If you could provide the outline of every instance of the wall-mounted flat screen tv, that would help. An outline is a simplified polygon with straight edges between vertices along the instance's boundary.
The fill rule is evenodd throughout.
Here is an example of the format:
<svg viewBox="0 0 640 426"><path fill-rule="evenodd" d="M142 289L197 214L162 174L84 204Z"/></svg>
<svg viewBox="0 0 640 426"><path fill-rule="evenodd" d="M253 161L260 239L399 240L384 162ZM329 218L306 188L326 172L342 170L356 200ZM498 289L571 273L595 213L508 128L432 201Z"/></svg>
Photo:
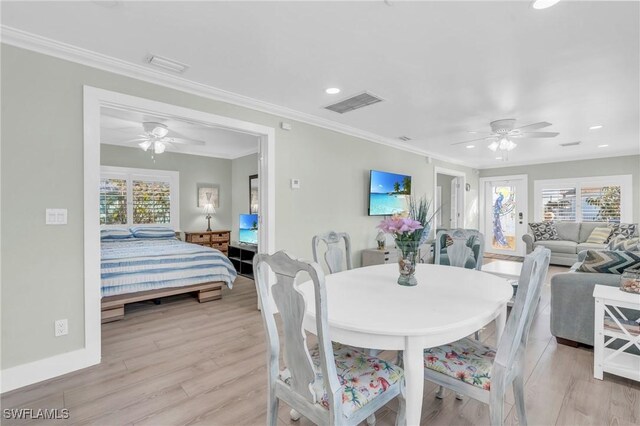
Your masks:
<svg viewBox="0 0 640 426"><path fill-rule="evenodd" d="M407 199L411 192L411 176L371 170L370 175L369 208L369 216L385 216L403 212L407 210Z"/></svg>
<svg viewBox="0 0 640 426"><path fill-rule="evenodd" d="M258 214L240 214L239 225L239 240L241 243L252 244L258 244Z"/></svg>

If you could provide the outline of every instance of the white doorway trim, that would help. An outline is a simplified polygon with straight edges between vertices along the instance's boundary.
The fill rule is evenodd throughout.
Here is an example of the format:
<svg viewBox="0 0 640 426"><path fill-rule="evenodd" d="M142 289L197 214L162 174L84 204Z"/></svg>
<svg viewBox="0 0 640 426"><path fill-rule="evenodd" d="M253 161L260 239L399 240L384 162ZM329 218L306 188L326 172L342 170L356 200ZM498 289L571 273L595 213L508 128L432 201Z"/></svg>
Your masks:
<svg viewBox="0 0 640 426"><path fill-rule="evenodd" d="M493 233L488 233L486 227L487 218L486 203L486 182L497 181L522 180L524 183L522 188L523 196L517 198L524 199L525 208L521 209L523 213L523 221L525 225L525 233L528 225L529 204L528 191L528 174L523 174L519 175L513 175L501 176L485 177L479 178L479 229L485 236L485 243L488 248L490 239L492 237ZM517 247L520 247L518 256L524 256L526 251L521 241L517 241ZM492 253L485 248L485 252Z"/></svg>
<svg viewBox="0 0 640 426"><path fill-rule="evenodd" d="M260 211L259 252L274 253L275 247L275 128L151 100L96 88L84 85L84 251L85 327L85 348L87 357L94 365L100 362L101 355L100 260L99 189L100 169L100 107L118 108L150 113L158 113L191 121L257 135L259 141Z"/></svg>
<svg viewBox="0 0 640 426"><path fill-rule="evenodd" d="M437 190L437 178L438 174L442 174L451 176L455 176L456 178L460 178L460 190L458 193L458 202L457 209L459 213L458 225L462 228L466 228L465 212L466 174L462 171L435 166L434 169L433 190L433 194L436 194ZM435 227L434 229L434 236L435 234Z"/></svg>

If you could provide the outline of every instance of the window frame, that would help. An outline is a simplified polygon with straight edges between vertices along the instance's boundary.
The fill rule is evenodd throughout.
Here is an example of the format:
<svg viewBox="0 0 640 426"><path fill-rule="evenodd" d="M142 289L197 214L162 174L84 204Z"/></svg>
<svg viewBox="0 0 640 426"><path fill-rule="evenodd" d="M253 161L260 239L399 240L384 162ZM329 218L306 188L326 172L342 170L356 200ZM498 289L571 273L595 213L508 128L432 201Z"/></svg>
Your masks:
<svg viewBox="0 0 640 426"><path fill-rule="evenodd" d="M572 178L554 179L534 180L534 219L537 223L543 221L543 208L542 191L546 189L554 189L570 186L576 188L576 223L583 222L582 203L582 187L591 187L620 186L621 193L620 198L620 223L632 223L633 213L632 175L613 175L611 176L581 177Z"/></svg>
<svg viewBox="0 0 640 426"><path fill-rule="evenodd" d="M104 224L99 225L104 229L150 225L166 226L170 227L176 231L179 231L180 217L179 178L179 172L175 171L121 167L111 166L101 166L100 175L100 179L106 178L126 180L127 194L127 198L126 202L127 208L126 214L127 218L127 224L112 224L108 225ZM169 183L170 187L170 223L142 224L133 224L133 180L149 180Z"/></svg>

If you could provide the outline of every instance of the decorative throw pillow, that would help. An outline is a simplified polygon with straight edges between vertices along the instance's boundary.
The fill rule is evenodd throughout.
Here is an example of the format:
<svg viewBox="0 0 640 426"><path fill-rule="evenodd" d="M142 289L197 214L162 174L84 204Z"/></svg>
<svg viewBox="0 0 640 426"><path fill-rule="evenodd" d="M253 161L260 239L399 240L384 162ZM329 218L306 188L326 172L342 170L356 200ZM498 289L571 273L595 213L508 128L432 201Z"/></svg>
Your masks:
<svg viewBox="0 0 640 426"><path fill-rule="evenodd" d="M175 238L175 231L171 228L160 226L137 226L135 227L131 227L130 230L135 238Z"/></svg>
<svg viewBox="0 0 640 426"><path fill-rule="evenodd" d="M588 250L584 260L577 270L579 272L604 273L621 274L628 268L640 266L640 253L636 253L627 251L593 250Z"/></svg>
<svg viewBox="0 0 640 426"><path fill-rule="evenodd" d="M539 222L537 223L529 223L529 226L532 231L535 241L559 240L559 239L555 225L551 222Z"/></svg>
<svg viewBox="0 0 640 426"><path fill-rule="evenodd" d="M604 244L609 238L612 232L612 227L598 227L594 228L592 232L588 238L587 237L586 243L597 244Z"/></svg>
<svg viewBox="0 0 640 426"><path fill-rule="evenodd" d="M614 224L612 232L609 238L606 242L610 242L614 238L621 235L627 238L630 238L636 235L637 224L629 224L621 223L619 224Z"/></svg>
<svg viewBox="0 0 640 426"><path fill-rule="evenodd" d="M133 238L132 233L126 228L106 228L101 230L101 240L107 240L124 239Z"/></svg>
<svg viewBox="0 0 640 426"><path fill-rule="evenodd" d="M618 250L629 251L640 251L640 237L628 238L620 235L612 238L607 247L607 249L616 251Z"/></svg>

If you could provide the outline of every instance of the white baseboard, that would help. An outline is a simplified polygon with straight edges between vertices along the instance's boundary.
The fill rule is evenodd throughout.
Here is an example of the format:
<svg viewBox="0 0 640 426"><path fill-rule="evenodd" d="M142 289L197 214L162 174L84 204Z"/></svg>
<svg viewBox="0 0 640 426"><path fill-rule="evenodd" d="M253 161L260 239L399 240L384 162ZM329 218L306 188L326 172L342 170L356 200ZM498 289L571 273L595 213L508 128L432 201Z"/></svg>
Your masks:
<svg viewBox="0 0 640 426"><path fill-rule="evenodd" d="M100 358L99 354L91 354L87 348L65 353L51 357L5 369L0 372L0 393L6 392L49 379L100 363Z"/></svg>

